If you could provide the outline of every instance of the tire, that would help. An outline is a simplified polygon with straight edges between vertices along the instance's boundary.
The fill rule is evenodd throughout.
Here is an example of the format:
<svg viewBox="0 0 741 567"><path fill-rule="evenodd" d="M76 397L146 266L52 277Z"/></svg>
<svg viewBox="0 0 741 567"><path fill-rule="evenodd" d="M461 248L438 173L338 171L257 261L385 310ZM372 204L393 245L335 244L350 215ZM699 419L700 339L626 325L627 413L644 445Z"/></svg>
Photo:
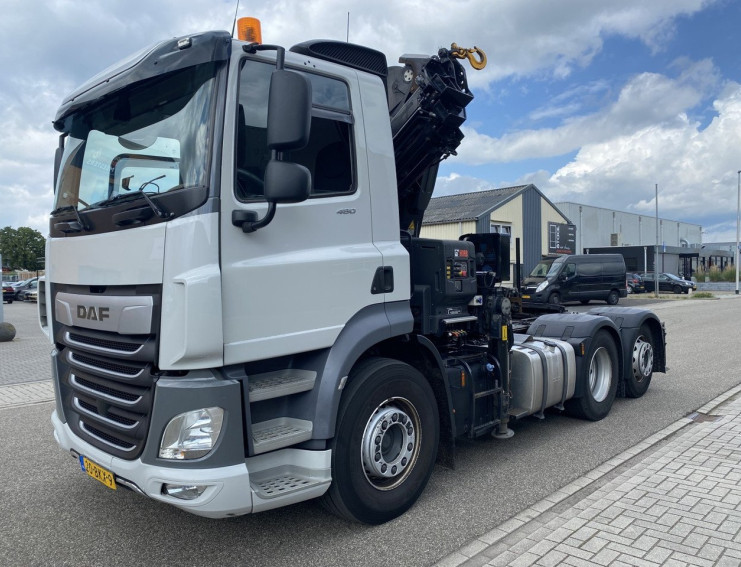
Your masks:
<svg viewBox="0 0 741 567"><path fill-rule="evenodd" d="M559 305L561 302L560 295L559 293L554 291L549 295L548 299L548 303L554 305Z"/></svg>
<svg viewBox="0 0 741 567"><path fill-rule="evenodd" d="M629 285L627 288L627 293L630 294L634 294L635 292L634 287Z"/></svg>
<svg viewBox="0 0 741 567"><path fill-rule="evenodd" d="M577 377L577 381L582 393L581 397L566 401L566 409L571 415L593 421L601 420L608 415L615 398L617 390L619 368L617 347L611 335L606 330L600 330L595 334L581 368Z"/></svg>
<svg viewBox="0 0 741 567"><path fill-rule="evenodd" d="M625 388L626 396L633 398L639 398L645 394L649 387L652 377L653 372L654 350L654 338L648 326L644 323L639 329L637 336L632 347L631 364L631 369L629 373L626 373Z"/></svg>
<svg viewBox="0 0 741 567"><path fill-rule="evenodd" d="M606 302L609 305L617 305L619 301L619 292L615 289L611 290L607 297Z"/></svg>
<svg viewBox="0 0 741 567"><path fill-rule="evenodd" d="M582 299L584 300L580 300L581 304L585 305L589 304L590 300L588 299Z"/></svg>
<svg viewBox="0 0 741 567"><path fill-rule="evenodd" d="M383 358L374 358L362 363L351 372L349 383L341 399L336 428L336 434L331 443L332 455L332 485L322 498L322 504L330 511L349 520L370 524L381 524L401 515L415 503L427 484L436 460L439 437L439 423L437 403L430 385L421 373L405 363Z"/></svg>
<svg viewBox="0 0 741 567"><path fill-rule="evenodd" d="M679 285L675 285L673 288L673 293L676 294L680 294L682 293L682 289Z"/></svg>

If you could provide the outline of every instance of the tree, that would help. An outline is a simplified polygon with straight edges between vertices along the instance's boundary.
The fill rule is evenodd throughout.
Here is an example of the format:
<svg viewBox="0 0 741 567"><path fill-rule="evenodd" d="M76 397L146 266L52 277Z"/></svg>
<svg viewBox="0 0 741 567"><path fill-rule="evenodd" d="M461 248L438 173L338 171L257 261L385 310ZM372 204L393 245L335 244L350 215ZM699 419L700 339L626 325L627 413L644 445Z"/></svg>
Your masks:
<svg viewBox="0 0 741 567"><path fill-rule="evenodd" d="M14 269L38 270L44 268L45 240L41 233L29 227L21 227L17 229L8 226L0 230L0 251L4 266Z"/></svg>

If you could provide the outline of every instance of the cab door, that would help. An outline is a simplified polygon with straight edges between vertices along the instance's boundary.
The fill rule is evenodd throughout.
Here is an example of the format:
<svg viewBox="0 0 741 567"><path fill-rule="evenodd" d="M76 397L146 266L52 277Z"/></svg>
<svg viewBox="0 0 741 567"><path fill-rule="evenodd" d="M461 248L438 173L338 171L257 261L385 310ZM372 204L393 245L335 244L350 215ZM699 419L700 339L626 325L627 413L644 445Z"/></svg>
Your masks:
<svg viewBox="0 0 741 567"><path fill-rule="evenodd" d="M225 364L277 357L331 346L348 320L368 305L383 301L383 295L370 293L377 267L384 265L381 254L373 244L367 167L362 160L363 121L355 72L338 77L336 67L317 61L305 75L311 80L313 97L311 137L305 149L286 153L283 158L306 166L312 175L311 195L304 203L278 204L274 219L262 229L247 234L230 222L233 212L254 211L261 219L269 208L263 197L262 179L270 154L266 144L267 102L273 63L248 56L232 61L227 101L225 127L222 161L221 224L221 255Z"/></svg>

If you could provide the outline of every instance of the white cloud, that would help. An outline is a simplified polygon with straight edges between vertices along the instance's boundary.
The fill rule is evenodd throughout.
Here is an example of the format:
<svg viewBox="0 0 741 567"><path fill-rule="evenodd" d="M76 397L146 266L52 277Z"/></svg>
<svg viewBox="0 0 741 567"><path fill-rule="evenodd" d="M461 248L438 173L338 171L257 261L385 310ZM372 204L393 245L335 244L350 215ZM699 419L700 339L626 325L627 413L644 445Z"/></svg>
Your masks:
<svg viewBox="0 0 741 567"><path fill-rule="evenodd" d="M741 145L741 85L734 83L729 85L713 104L716 114L712 121L704 128L682 116L675 122L647 126L632 133L613 137L602 142L584 145L573 161L560 169L541 187L551 199L557 201L566 200L653 215L655 208L655 183L659 189L659 214L665 218L692 219L696 222L712 218L720 212L737 210L737 171L741 163L738 150Z"/></svg>
<svg viewBox="0 0 741 567"><path fill-rule="evenodd" d="M684 113L696 106L719 82L717 72L709 60L686 65L676 79L653 73L643 73L635 77L625 85L612 105L593 114L566 119L559 127L526 130L507 133L498 139L463 126L465 137L458 151L461 162L476 165L494 162L508 162L526 159L552 157L566 154L586 145L600 142L622 135L627 135L651 125L682 122L685 118Z"/></svg>

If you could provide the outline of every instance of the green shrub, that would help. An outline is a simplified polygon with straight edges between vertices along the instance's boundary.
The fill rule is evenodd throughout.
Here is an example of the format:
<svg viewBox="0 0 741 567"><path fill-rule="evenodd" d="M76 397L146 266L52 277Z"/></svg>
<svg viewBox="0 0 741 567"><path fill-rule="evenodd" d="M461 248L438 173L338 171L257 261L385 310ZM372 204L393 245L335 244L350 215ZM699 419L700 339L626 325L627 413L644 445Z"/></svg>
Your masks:
<svg viewBox="0 0 741 567"><path fill-rule="evenodd" d="M698 282L704 282L706 277L707 277L710 282L735 282L735 266L728 265L722 272L717 266L713 266L708 270L702 270L701 268L695 271L695 277Z"/></svg>

